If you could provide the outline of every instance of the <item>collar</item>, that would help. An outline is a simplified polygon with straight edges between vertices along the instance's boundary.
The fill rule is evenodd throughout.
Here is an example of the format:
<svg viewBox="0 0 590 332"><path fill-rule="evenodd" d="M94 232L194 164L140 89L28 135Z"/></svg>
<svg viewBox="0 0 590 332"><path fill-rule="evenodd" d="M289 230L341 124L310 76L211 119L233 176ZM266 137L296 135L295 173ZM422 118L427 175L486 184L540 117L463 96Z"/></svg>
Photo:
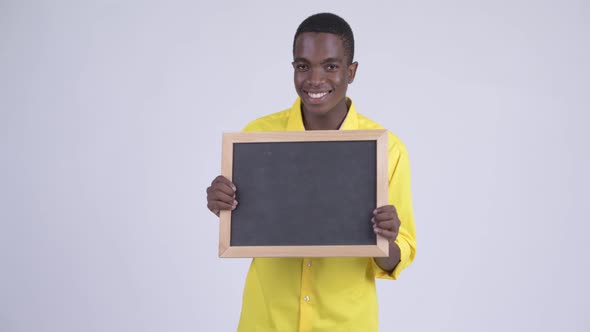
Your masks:
<svg viewBox="0 0 590 332"><path fill-rule="evenodd" d="M301 101L300 97L298 97L289 111L289 116L286 129L288 131L304 131L305 129L303 122L302 116L301 105ZM347 97L350 102L350 106L347 114L344 120L339 129L340 130L358 130L358 114L356 111L354 104L351 99Z"/></svg>

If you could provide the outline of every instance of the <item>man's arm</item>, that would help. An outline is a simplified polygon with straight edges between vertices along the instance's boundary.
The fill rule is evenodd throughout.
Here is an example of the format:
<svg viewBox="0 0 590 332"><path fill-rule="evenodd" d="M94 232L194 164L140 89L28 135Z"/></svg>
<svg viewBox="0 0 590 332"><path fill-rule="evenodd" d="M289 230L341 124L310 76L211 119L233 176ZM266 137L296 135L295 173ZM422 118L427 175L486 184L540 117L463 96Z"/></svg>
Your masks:
<svg viewBox="0 0 590 332"><path fill-rule="evenodd" d="M397 279L402 271L414 261L416 250L416 238L412 204L409 161L406 149L402 142L390 132L389 137L388 166L389 173L388 190L388 205L380 207L374 211L375 232L383 236L389 240L390 248L390 257L376 258L372 259L377 278Z"/></svg>

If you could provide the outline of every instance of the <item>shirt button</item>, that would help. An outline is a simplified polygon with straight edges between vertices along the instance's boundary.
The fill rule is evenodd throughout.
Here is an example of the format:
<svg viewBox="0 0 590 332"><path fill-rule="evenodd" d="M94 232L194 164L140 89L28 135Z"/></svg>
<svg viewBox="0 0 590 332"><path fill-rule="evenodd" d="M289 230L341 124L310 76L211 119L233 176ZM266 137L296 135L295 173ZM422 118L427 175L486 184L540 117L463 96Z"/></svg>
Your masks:
<svg viewBox="0 0 590 332"><path fill-rule="evenodd" d="M311 267L312 263L311 261L308 261L307 264L308 267Z"/></svg>
<svg viewBox="0 0 590 332"><path fill-rule="evenodd" d="M305 296L304 299L306 302L309 302L310 298L309 296Z"/></svg>

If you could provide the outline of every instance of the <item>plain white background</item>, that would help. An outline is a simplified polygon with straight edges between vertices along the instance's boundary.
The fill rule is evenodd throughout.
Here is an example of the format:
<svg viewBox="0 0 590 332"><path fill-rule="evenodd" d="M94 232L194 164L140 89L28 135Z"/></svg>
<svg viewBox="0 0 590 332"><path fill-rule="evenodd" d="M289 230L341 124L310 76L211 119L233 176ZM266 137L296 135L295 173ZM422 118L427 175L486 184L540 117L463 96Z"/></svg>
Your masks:
<svg viewBox="0 0 590 332"><path fill-rule="evenodd" d="M358 74L349 92L360 112L401 136L409 151L412 168L414 206L418 237L418 253L414 264L396 281L378 281L381 331L590 331L590 276L588 198L590 82L590 5L588 1L415 1L363 2L159 1L0 1L0 332L136 331L235 331L240 311L242 290L249 259L217 259L217 222L205 205L205 188L220 171L220 139L223 131L237 131L254 118L290 107L296 96L292 83L291 46L296 27L306 16L325 10L345 17L355 30Z"/></svg>

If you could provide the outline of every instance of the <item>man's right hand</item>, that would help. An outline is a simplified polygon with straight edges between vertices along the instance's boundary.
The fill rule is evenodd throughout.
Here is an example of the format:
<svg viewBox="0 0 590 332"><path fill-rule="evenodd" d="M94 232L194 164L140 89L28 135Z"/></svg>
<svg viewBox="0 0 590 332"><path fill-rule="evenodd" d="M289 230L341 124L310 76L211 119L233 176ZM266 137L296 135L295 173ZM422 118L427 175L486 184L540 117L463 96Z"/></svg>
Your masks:
<svg viewBox="0 0 590 332"><path fill-rule="evenodd" d="M215 178L207 189L207 205L208 209L216 215L219 216L219 212L222 210L234 210L237 206L238 202L236 200L236 188L234 184L225 177L220 175Z"/></svg>

